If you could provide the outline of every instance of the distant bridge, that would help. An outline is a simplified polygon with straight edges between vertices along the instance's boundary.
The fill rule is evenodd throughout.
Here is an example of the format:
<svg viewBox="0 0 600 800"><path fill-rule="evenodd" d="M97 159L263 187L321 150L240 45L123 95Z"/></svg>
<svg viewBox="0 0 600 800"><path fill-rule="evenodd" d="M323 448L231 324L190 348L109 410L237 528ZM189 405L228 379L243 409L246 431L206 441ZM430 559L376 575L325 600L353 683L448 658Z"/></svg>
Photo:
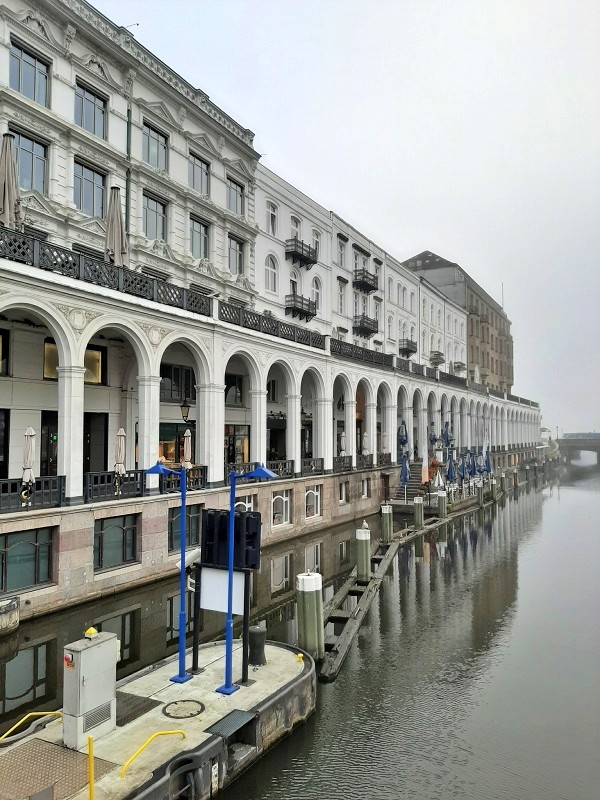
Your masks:
<svg viewBox="0 0 600 800"><path fill-rule="evenodd" d="M563 434L562 438L558 440L560 451L569 461L574 458L578 458L580 451L596 452L598 463L600 463L600 433L592 432L585 432L583 433L571 433Z"/></svg>

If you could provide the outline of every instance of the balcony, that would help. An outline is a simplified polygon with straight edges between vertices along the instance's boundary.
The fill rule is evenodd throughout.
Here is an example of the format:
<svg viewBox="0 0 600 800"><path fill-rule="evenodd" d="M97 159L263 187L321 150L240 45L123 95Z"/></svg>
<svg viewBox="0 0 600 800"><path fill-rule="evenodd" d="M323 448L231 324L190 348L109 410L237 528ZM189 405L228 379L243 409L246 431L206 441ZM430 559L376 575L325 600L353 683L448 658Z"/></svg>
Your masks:
<svg viewBox="0 0 600 800"><path fill-rule="evenodd" d="M325 346L325 337L319 332L309 330L286 321L279 320L274 317L265 315L243 307L219 301L219 319L225 322L276 337L323 350Z"/></svg>
<svg viewBox="0 0 600 800"><path fill-rule="evenodd" d="M286 315L290 312L293 318L298 317L302 320L310 321L317 314L316 302L297 294L293 293L285 297L285 311Z"/></svg>
<svg viewBox="0 0 600 800"><path fill-rule="evenodd" d="M301 471L302 476L319 475L324 473L324 458L302 458Z"/></svg>
<svg viewBox="0 0 600 800"><path fill-rule="evenodd" d="M417 354L417 342L413 341L409 339L401 339L399 342L399 355L407 359L412 355Z"/></svg>
<svg viewBox="0 0 600 800"><path fill-rule="evenodd" d="M437 367L444 363L445 359L444 354L440 351L431 351L429 356L429 360L432 366Z"/></svg>
<svg viewBox="0 0 600 800"><path fill-rule="evenodd" d="M394 358L393 354L388 354L362 347L356 346L350 343L341 341L337 339L331 339L330 344L330 353L334 355L362 363L367 363L389 369L393 369L394 365Z"/></svg>
<svg viewBox="0 0 600 800"><path fill-rule="evenodd" d="M348 472L352 471L352 456L337 456L333 458L333 473L339 473Z"/></svg>
<svg viewBox="0 0 600 800"><path fill-rule="evenodd" d="M391 466L391 453L387 452L379 452L377 457L377 461L378 465L383 467L387 466Z"/></svg>
<svg viewBox="0 0 600 800"><path fill-rule="evenodd" d="M370 272L364 268L359 269L355 269L353 275L353 287L368 293L378 290L378 276Z"/></svg>
<svg viewBox="0 0 600 800"><path fill-rule="evenodd" d="M267 462L266 468L276 473L279 478L294 478L294 464L293 460L272 460Z"/></svg>
<svg viewBox="0 0 600 800"><path fill-rule="evenodd" d="M361 336L368 337L372 336L378 332L379 326L378 321L363 314L364 315L355 315L353 321L353 333Z"/></svg>
<svg viewBox="0 0 600 800"><path fill-rule="evenodd" d="M295 237L290 239L286 240L286 259L291 258L293 264L298 263L302 266L306 266L309 270L318 260L318 254L316 248Z"/></svg>
<svg viewBox="0 0 600 800"><path fill-rule="evenodd" d="M126 497L139 497L145 495L145 472L141 470L131 470L122 475L117 476L114 471L86 473L84 477L84 498L86 503L100 501L119 499ZM179 491L179 478L175 476L177 487Z"/></svg>
<svg viewBox="0 0 600 800"><path fill-rule="evenodd" d="M205 489L207 485L207 466L195 466L186 471L186 486L188 491L192 491L196 490ZM179 479L177 475L160 476L159 488L161 493L171 493L180 491Z"/></svg>
<svg viewBox="0 0 600 800"><path fill-rule="evenodd" d="M358 470L369 469L373 467L373 454L357 454L356 459L356 465Z"/></svg>
<svg viewBox="0 0 600 800"><path fill-rule="evenodd" d="M456 361L455 363L454 361L454 373L457 374L461 374L466 372L467 367L465 363L460 361Z"/></svg>
<svg viewBox="0 0 600 800"><path fill-rule="evenodd" d="M37 478L31 486L23 484L22 479L0 479L0 513L16 511L25 511L35 508L46 508L59 507L64 504L65 476L45 476Z"/></svg>

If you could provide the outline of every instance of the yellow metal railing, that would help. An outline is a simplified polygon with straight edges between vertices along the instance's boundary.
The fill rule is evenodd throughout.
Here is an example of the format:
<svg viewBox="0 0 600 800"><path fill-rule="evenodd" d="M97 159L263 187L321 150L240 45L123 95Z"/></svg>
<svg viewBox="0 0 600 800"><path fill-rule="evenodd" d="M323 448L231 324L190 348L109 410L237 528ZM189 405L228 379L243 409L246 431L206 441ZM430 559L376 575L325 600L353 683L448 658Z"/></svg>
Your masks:
<svg viewBox="0 0 600 800"><path fill-rule="evenodd" d="M42 712L31 712L26 715L22 718L14 725L0 737L0 742L7 738L8 736L28 719L34 717L56 716L57 717L62 718L62 712L58 711L46 711Z"/></svg>
<svg viewBox="0 0 600 800"><path fill-rule="evenodd" d="M131 764L152 741L160 736L180 734L185 740L187 734L182 730L168 730L166 731L160 731L156 732L149 737L134 753L125 763L121 769L120 773L120 777L123 778L127 770Z"/></svg>

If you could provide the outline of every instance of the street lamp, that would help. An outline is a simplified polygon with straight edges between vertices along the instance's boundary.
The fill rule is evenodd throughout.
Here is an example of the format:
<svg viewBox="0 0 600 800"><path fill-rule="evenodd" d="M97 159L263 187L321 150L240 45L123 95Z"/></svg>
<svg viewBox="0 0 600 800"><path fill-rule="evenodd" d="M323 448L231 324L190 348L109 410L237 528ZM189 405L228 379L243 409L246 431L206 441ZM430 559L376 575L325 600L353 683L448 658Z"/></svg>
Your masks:
<svg viewBox="0 0 600 800"><path fill-rule="evenodd" d="M183 421L187 423L188 419L190 410L190 406L186 397L180 406L180 409Z"/></svg>
<svg viewBox="0 0 600 800"><path fill-rule="evenodd" d="M186 620L185 597L186 588L185 575L186 518L186 470L183 464L179 470L173 470L164 466L161 462L157 462L154 466L146 470L146 474L164 476L172 474L179 476L181 497L180 520L180 601L179 624L179 643L178 674L170 679L172 682L183 683L190 680L192 676L185 671L185 632Z"/></svg>
<svg viewBox="0 0 600 800"><path fill-rule="evenodd" d="M234 561L234 528L236 480L241 477L248 479L272 479L278 477L276 473L259 464L253 471L238 474L234 469L229 473L230 487L230 501L228 525L228 595L227 614L225 632L225 683L215 690L221 694L230 695L240 687L233 683L232 676L233 623L233 583Z"/></svg>

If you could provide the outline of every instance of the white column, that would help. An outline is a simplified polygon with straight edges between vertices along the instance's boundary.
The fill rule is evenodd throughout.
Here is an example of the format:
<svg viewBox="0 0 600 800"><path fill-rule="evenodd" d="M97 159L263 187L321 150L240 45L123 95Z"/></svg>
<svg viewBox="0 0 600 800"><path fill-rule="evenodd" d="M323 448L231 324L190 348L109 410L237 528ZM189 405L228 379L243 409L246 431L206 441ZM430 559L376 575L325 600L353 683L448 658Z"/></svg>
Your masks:
<svg viewBox="0 0 600 800"><path fill-rule="evenodd" d="M377 421L376 402L370 402L365 404L366 416L367 445L369 454L372 454L373 458L373 464L377 465Z"/></svg>
<svg viewBox="0 0 600 800"><path fill-rule="evenodd" d="M406 425L408 442L407 448L408 452L408 458L409 462L414 461L414 449L415 443L413 440L413 411L412 406L408 406L403 409L400 424L403 418ZM397 428L394 436L397 438Z"/></svg>
<svg viewBox="0 0 600 800"><path fill-rule="evenodd" d="M316 432L317 436L316 447L315 446L315 431L313 425L313 451L317 457L323 458L324 462L324 470L327 472L332 472L333 466L333 424L332 412L333 398L318 398L316 402L316 412L317 425ZM313 414L313 421L315 418L315 414Z"/></svg>
<svg viewBox="0 0 600 800"><path fill-rule="evenodd" d="M157 463L158 455L159 429L160 417L160 376L147 376L138 376L138 411L139 415L138 434L139 468L145 470ZM147 475L146 480L147 489L157 490L158 484L158 475Z"/></svg>
<svg viewBox="0 0 600 800"><path fill-rule="evenodd" d="M251 427L250 460L262 464L266 464L267 427L266 429L267 412L266 390L262 389L254 389L250 391L251 403Z"/></svg>
<svg viewBox="0 0 600 800"><path fill-rule="evenodd" d="M121 420L126 434L125 445L125 464L127 469L133 469L135 465L135 434L137 415L137 393L133 390L123 390L121 399L122 407Z"/></svg>
<svg viewBox="0 0 600 800"><path fill-rule="evenodd" d="M355 400L346 400L345 403L344 428L346 435L346 454L352 458L352 467L356 468L356 404Z"/></svg>
<svg viewBox="0 0 600 800"><path fill-rule="evenodd" d="M58 366L58 452L57 475L65 475L65 497L68 505L76 504L83 501L83 424L84 402L84 376L86 371L83 366Z"/></svg>
<svg viewBox="0 0 600 800"><path fill-rule="evenodd" d="M428 450L429 446L428 437L428 410L426 407L421 410L418 429L419 429L419 444L418 448L419 454L419 461L425 460L428 464Z"/></svg>
<svg viewBox="0 0 600 800"><path fill-rule="evenodd" d="M391 463L396 465L397 459L397 406L394 404L389 404L383 407L382 422L382 432L387 434L388 453L390 453Z"/></svg>
<svg viewBox="0 0 600 800"><path fill-rule="evenodd" d="M207 482L212 485L219 485L223 483L226 477L224 473L224 450L225 400L225 384L203 384L196 387L196 458L199 464L208 466Z"/></svg>
<svg viewBox="0 0 600 800"><path fill-rule="evenodd" d="M287 407L286 432L286 455L288 460L292 460L294 463L293 471L295 475L299 475L301 471L301 436L302 432L301 421L301 395L286 395Z"/></svg>

